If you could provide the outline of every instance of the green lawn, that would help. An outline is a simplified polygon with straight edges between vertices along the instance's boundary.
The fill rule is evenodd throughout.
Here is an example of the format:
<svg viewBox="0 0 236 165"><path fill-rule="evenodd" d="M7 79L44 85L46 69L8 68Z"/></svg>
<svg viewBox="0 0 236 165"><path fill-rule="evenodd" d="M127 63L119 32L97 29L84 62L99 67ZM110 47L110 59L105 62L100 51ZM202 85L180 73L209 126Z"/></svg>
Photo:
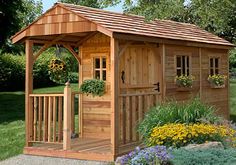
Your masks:
<svg viewBox="0 0 236 165"><path fill-rule="evenodd" d="M24 129L24 92L0 92L0 160L2 160L12 156L17 155L21 153L24 145L24 140L25 136ZM231 80L231 100L230 104L231 108L231 119L235 119L233 120L236 121L236 80ZM57 87L52 87L35 89L33 93L42 93L63 92L63 90L64 86L55 86ZM77 91L78 89L78 84L71 84L73 91Z"/></svg>
<svg viewBox="0 0 236 165"><path fill-rule="evenodd" d="M9 157L22 153L23 148L24 144L25 135L24 126L24 108L25 104L24 99L24 92L0 92L0 160L3 160ZM35 89L33 93L42 93L63 92L64 86L55 86L57 87L52 87ZM78 91L78 84L71 84L73 91Z"/></svg>

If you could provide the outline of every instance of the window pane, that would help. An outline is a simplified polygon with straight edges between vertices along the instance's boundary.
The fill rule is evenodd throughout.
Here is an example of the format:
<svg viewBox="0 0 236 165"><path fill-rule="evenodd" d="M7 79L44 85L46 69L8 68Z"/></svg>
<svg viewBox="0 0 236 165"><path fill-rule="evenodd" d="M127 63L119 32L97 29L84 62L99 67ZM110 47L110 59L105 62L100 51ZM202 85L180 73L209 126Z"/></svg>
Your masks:
<svg viewBox="0 0 236 165"><path fill-rule="evenodd" d="M213 67L213 58L210 58L210 67Z"/></svg>
<svg viewBox="0 0 236 165"><path fill-rule="evenodd" d="M210 69L210 75L213 75L214 73L213 69Z"/></svg>
<svg viewBox="0 0 236 165"><path fill-rule="evenodd" d="M106 58L102 58L102 67L105 68L106 68Z"/></svg>
<svg viewBox="0 0 236 165"><path fill-rule="evenodd" d="M219 69L215 69L215 74L219 74Z"/></svg>
<svg viewBox="0 0 236 165"><path fill-rule="evenodd" d="M177 58L177 67L181 67L181 57L179 55Z"/></svg>
<svg viewBox="0 0 236 165"><path fill-rule="evenodd" d="M187 55L187 66L189 69L189 57Z"/></svg>
<svg viewBox="0 0 236 165"><path fill-rule="evenodd" d="M187 76L189 76L189 67L187 70Z"/></svg>
<svg viewBox="0 0 236 165"><path fill-rule="evenodd" d="M95 77L96 79L100 79L100 71L97 71L96 69L95 73Z"/></svg>
<svg viewBox="0 0 236 165"><path fill-rule="evenodd" d="M181 70L179 69L177 69L177 76L181 76Z"/></svg>
<svg viewBox="0 0 236 165"><path fill-rule="evenodd" d="M106 71L102 71L103 77L102 79L105 81L106 81Z"/></svg>
<svg viewBox="0 0 236 165"><path fill-rule="evenodd" d="M95 68L100 68L100 59L99 58L95 58Z"/></svg>
<svg viewBox="0 0 236 165"><path fill-rule="evenodd" d="M182 56L182 69L183 75L187 74L185 72L185 56Z"/></svg>
<svg viewBox="0 0 236 165"><path fill-rule="evenodd" d="M215 60L215 67L218 68L219 66L219 59L217 57Z"/></svg>

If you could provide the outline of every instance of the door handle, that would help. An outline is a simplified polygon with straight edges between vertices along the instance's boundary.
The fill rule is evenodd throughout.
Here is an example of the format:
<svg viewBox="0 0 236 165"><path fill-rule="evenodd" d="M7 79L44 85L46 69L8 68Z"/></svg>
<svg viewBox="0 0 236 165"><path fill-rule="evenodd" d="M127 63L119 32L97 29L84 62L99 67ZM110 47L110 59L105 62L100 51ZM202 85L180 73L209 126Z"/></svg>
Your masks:
<svg viewBox="0 0 236 165"><path fill-rule="evenodd" d="M157 87L153 90L158 90L156 91L160 92L160 83L158 82L154 84L152 84L156 86Z"/></svg>

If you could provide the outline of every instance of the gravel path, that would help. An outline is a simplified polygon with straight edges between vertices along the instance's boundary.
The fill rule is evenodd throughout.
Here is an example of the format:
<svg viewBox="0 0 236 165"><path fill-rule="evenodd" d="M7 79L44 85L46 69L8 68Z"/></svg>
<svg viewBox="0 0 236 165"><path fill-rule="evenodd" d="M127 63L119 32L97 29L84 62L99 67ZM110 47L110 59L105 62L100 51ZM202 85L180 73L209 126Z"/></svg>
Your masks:
<svg viewBox="0 0 236 165"><path fill-rule="evenodd" d="M0 165L109 165L112 163L94 161L88 161L71 159L57 158L47 157L37 156L23 155L20 155L13 157L3 161L0 161Z"/></svg>

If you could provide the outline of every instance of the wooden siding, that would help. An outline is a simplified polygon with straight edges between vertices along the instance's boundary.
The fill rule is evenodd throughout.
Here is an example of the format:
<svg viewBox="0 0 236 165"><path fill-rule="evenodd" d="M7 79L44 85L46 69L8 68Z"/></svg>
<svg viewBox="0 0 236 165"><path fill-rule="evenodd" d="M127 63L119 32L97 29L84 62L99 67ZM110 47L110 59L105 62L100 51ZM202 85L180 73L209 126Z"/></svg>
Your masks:
<svg viewBox="0 0 236 165"><path fill-rule="evenodd" d="M227 87L220 89L214 89L210 87L210 85L207 80L209 73L209 57L220 57L220 64L219 73L222 74L229 76L228 75L229 70L228 69L228 53L226 50L212 49L202 49L202 100L212 105L216 106L217 109L218 107L218 114L226 118L229 118L229 109L228 86L227 80L225 86Z"/></svg>
<svg viewBox="0 0 236 165"><path fill-rule="evenodd" d="M200 67L199 52L198 48L192 47L187 47L170 45L166 45L165 48L165 72L166 92L166 96L168 99L171 98L175 98L176 100L183 101L187 100L198 95L199 94L200 84ZM178 91L178 88L175 83L176 71L176 55L189 55L190 57L190 72L195 78L193 85L193 89L187 92L184 92Z"/></svg>
<svg viewBox="0 0 236 165"><path fill-rule="evenodd" d="M227 118L229 117L228 93L228 85L226 81L226 87L221 89L212 89L207 79L209 74L209 57L212 56L220 57L220 73L228 76L228 58L227 51L225 50L209 49L205 48L187 47L170 45L166 45L165 50L165 71L166 93L166 99L173 98L179 101L185 101L197 96L200 96L202 101L211 105L215 106L218 110L218 114ZM191 60L190 61L190 72L195 78L193 85L193 88L189 91L178 91L178 88L175 83L176 69L176 63L175 61L176 55L189 55ZM200 58L202 62L200 64ZM201 89L199 88L201 84Z"/></svg>
<svg viewBox="0 0 236 165"><path fill-rule="evenodd" d="M103 55L101 56L106 56L107 62L107 71L106 90L106 94L101 97L95 97L91 96L83 95L82 102L82 137L94 137L107 139L110 138L110 123L111 105L110 101L111 97L110 84L110 44L110 38L103 34L99 33L94 36L86 41L81 47L82 57L82 63L80 77L82 81L88 79L92 79L94 74L93 71L93 57Z"/></svg>
<svg viewBox="0 0 236 165"><path fill-rule="evenodd" d="M21 38L22 40L22 35L25 37L29 36L31 37L38 36L53 35L69 33L73 33L86 32L94 31L98 30L96 24L92 23L92 22L77 15L68 10L65 9L59 6L55 6L57 7L53 8L42 16L22 32L17 33L13 38L13 43L18 42Z"/></svg>

